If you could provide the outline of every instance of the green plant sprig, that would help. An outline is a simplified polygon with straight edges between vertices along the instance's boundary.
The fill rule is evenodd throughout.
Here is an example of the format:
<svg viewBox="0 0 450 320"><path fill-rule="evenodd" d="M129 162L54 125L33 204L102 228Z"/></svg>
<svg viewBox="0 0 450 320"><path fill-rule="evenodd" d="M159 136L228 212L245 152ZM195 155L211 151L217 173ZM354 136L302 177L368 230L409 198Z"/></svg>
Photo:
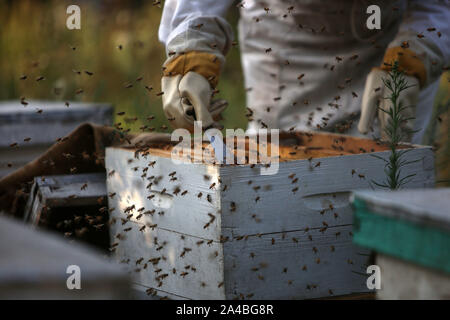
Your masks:
<svg viewBox="0 0 450 320"><path fill-rule="evenodd" d="M420 160L407 161L403 156L413 149L399 149L399 143L406 137L416 131L404 127L404 123L415 118L407 118L403 116L403 111L410 106L403 106L399 99L401 93L411 87L413 87L408 85L403 73L399 70L398 61L395 61L391 71L388 74L388 78L382 79L384 85L390 92L389 96L384 98L390 100L391 105L388 111L379 107L379 111L388 114L388 119L387 124L384 129L387 138L387 143L391 152L389 158L385 159L376 155L373 156L385 162L385 170L386 178L384 182L380 183L372 180L374 184L380 187L387 188L394 190L398 189L410 181L415 174L410 174L401 178L401 169L405 166L416 162Z"/></svg>

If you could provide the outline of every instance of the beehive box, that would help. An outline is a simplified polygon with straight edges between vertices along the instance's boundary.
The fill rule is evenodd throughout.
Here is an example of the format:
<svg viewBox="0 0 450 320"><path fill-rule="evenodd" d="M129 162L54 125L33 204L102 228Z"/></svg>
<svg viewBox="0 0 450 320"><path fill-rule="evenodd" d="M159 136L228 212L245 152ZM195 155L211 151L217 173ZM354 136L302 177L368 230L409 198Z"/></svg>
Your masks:
<svg viewBox="0 0 450 320"><path fill-rule="evenodd" d="M354 242L358 245L371 249L376 252L376 263L380 268L380 280L381 288L377 292L377 299L450 299L450 188L439 188L437 189L411 190L402 190L394 192L361 190L354 193L351 200L355 208L355 231Z"/></svg>
<svg viewBox="0 0 450 320"><path fill-rule="evenodd" d="M371 155L388 157L389 152L374 141L322 133L280 134L280 160L278 172L274 175L260 175L261 165L222 165L185 162L175 165L170 156L171 146L159 146L138 154L135 149L111 148L106 149L107 186L111 216L111 233L112 249L118 261L128 265L133 275L136 288L149 294L179 299L296 299L330 297L368 291L366 269L369 252L352 245L352 210L349 203L350 189L368 188L371 178L379 181L384 177L384 162ZM434 184L433 152L429 147L415 146L407 154L418 161L404 168L403 174L417 173L407 187L426 187Z"/></svg>
<svg viewBox="0 0 450 320"><path fill-rule="evenodd" d="M112 117L113 110L112 106L107 104L70 102L68 106L63 102L31 100L24 102L28 105L24 105L19 101L6 101L0 102L0 177L4 176L31 161L49 148L57 139L65 136L82 123L87 122L108 125L112 124ZM10 147L16 143L17 147Z"/></svg>
<svg viewBox="0 0 450 320"><path fill-rule="evenodd" d="M0 216L0 299L125 299L130 298L131 290L130 279L121 266L102 256L101 252L89 248L78 243L69 243L69 240L49 232L33 230L28 226L13 219ZM80 289L69 290L67 285L68 279L75 272L71 271L67 272L69 266L78 266L80 270Z"/></svg>
<svg viewBox="0 0 450 320"><path fill-rule="evenodd" d="M70 239L76 239L94 246L106 251L109 247L108 215L106 204L106 178L104 173L91 173L87 174L55 175L40 177L35 177L24 212L24 221L31 224L32 226L55 231Z"/></svg>

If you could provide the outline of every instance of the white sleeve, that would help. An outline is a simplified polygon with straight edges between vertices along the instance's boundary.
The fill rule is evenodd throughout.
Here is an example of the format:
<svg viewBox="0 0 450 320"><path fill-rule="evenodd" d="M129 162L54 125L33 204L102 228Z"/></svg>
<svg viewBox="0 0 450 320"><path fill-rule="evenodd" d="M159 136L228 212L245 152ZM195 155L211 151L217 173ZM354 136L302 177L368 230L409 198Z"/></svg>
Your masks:
<svg viewBox="0 0 450 320"><path fill-rule="evenodd" d="M234 0L166 0L165 3L159 29L159 40L165 44L166 48L166 53L173 52L178 53L192 51L200 51L209 52L217 55L223 65L224 57L231 45L233 34L231 27L224 18L226 13Z"/></svg>
<svg viewBox="0 0 450 320"><path fill-rule="evenodd" d="M398 32L395 38L389 45L389 47L396 47L401 46L404 41L408 41L409 47L421 60L424 64L427 72L426 77L426 86L439 78L443 71L443 67L449 66L450 58L450 44L449 40L450 30L450 0L409 0L407 4L407 8Z"/></svg>

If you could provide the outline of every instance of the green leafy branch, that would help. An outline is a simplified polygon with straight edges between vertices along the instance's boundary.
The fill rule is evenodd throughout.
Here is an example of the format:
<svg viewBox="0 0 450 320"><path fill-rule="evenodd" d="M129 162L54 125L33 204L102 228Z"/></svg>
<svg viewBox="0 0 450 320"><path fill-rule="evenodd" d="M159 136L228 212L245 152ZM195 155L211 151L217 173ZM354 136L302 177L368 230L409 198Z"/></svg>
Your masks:
<svg viewBox="0 0 450 320"><path fill-rule="evenodd" d="M380 183L373 180L371 181L377 186L394 190L398 189L410 181L415 174L410 174L401 178L401 169L405 166L416 162L420 160L407 161L404 156L413 149L399 149L399 143L405 138L415 132L415 131L404 126L406 122L414 119L413 117L407 118L403 116L403 111L410 106L403 106L399 98L402 91L406 90L413 86L408 85L403 73L399 70L398 61L395 61L392 69L388 74L387 78L383 79L383 83L390 93L385 99L389 99L391 103L389 110L386 110L379 107L379 111L388 114L388 120L384 130L388 139L387 143L391 152L389 158L385 159L376 155L373 156L384 161L386 178L384 182Z"/></svg>

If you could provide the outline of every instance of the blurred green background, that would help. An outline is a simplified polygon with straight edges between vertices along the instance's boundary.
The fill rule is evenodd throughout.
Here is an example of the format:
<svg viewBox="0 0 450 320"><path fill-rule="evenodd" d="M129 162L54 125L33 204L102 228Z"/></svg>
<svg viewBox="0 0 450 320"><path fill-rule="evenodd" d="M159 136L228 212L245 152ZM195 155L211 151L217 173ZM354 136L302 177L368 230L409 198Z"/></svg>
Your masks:
<svg viewBox="0 0 450 320"><path fill-rule="evenodd" d="M157 37L162 8L151 1L75 1L0 0L0 100L21 98L72 101L107 102L112 103L118 111L125 111L128 119L125 124L121 116L122 125L125 129L129 128L134 131L145 125L152 127L157 131L165 131L164 125L169 126L162 112L161 98L156 95L160 90L161 65L165 59L164 49ZM438 147L437 155L438 179L444 181L440 184L449 185L450 173L449 167L450 157L449 127L450 73L446 72L441 79L441 87L436 99L433 121L428 129L426 141ZM227 57L227 63L219 85L220 94L216 97L226 98L231 106L225 111L223 124L229 128L246 128L245 107L245 94L240 63L239 46L234 46ZM66 7L71 4L78 4L81 8L81 30L67 30L66 25ZM238 9L233 6L227 17L236 31L236 23L238 19ZM39 76L44 76L45 80L38 82L34 80ZM146 118L153 114L156 118L150 122ZM21 75L27 75L27 80L20 80ZM75 94L78 89L83 89L83 94ZM145 86L154 87L150 92ZM94 73L90 77L85 70ZM124 88L129 84L133 84L132 88Z"/></svg>

